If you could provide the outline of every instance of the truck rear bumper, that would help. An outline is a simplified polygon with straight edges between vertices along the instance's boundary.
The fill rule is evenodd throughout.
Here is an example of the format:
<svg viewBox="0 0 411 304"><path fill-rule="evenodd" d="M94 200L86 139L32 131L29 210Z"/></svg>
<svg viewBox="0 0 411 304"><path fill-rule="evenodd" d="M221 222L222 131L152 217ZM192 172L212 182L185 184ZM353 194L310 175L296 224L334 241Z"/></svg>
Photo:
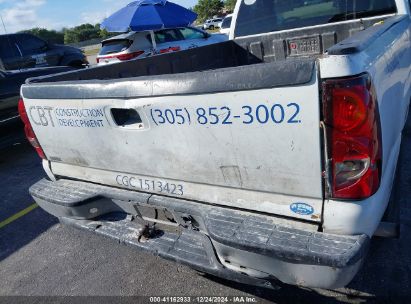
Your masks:
<svg viewBox="0 0 411 304"><path fill-rule="evenodd" d="M30 193L39 205L48 212L60 218L63 223L109 237L121 243L151 252L164 258L188 265L197 270L238 282L265 287L272 287L272 283L278 280L284 283L313 287L328 288L342 287L348 284L358 271L366 254L370 239L365 235L347 236L327 234L310 229L294 228L283 220L270 216L266 216L178 199L119 189L80 181L60 180L56 182L41 180L30 188ZM173 215L175 229L174 233L159 229L145 241L141 242L141 232L144 228L144 222L133 218L141 217L140 207L166 211Z"/></svg>

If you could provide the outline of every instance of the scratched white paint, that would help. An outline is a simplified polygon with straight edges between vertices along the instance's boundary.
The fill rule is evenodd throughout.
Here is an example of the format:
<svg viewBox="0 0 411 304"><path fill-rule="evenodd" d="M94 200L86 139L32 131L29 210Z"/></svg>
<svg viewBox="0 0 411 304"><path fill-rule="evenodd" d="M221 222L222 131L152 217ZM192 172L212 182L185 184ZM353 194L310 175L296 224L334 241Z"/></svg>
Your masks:
<svg viewBox="0 0 411 304"><path fill-rule="evenodd" d="M314 71L312 82L294 87L190 96L174 96L118 100L24 100L35 131L49 160L82 167L125 173L136 176L153 177L156 182L160 179L173 180L175 185L185 185L183 197L208 202L318 221L321 217L322 205L321 156L319 118L319 96L318 81ZM137 110L142 119L142 123L124 128L116 125L110 112L110 108L132 108ZM185 116L185 122L160 124L161 118L152 119L152 115L157 116L156 110L164 112L168 110L184 109L180 114ZM203 125L196 112L200 107L217 114L219 123ZM313 213L304 215L291 212L290 204L300 202L313 206ZM84 179L77 169L66 167L65 171L58 174ZM258 107L260 121L266 122L266 109L270 111L275 104L275 121L269 116L267 123L258 122L256 112ZM101 171L93 175L89 170L87 180L100 181L105 174ZM93 128L78 119L98 119ZM59 122L64 112L71 114L64 120L74 120L75 123ZM104 108L105 117L88 117L87 113L100 113ZM114 172L110 179L104 178L104 184L116 183ZM245 114L252 108L254 119L253 123L244 124L252 119ZM207 114L209 121L215 122L217 118ZM291 103L299 104L299 112L295 106L287 106ZM230 124L222 124L229 114L229 118ZM54 173L59 164L52 164ZM287 123L293 118L298 123ZM282 121L281 108L285 110ZM190 113L190 125L186 111ZM158 193L158 189L148 190ZM42 120L50 122L41 124Z"/></svg>
<svg viewBox="0 0 411 304"><path fill-rule="evenodd" d="M354 202L344 202L333 200L326 200L324 206L324 219L323 228L325 232L340 234L358 234L365 233L371 237L377 228L388 204L397 164L401 141L401 135L406 119L411 98L411 33L410 20L406 20L392 28L377 39L369 48L357 54L346 56L326 56L319 60L321 76L325 78L347 76L367 72L371 75L372 80L376 93L380 115L383 148L382 179L380 188L376 194L365 200Z"/></svg>
<svg viewBox="0 0 411 304"><path fill-rule="evenodd" d="M28 110L33 106L42 108L43 113L32 112L38 123L41 113L45 117L54 113L46 108L64 107L80 109L104 109L105 116L97 127L77 127L67 127L65 123L58 125L32 124L51 163L52 171L61 175L114 185L119 173L155 181L171 181L177 185L184 185L184 198L301 218L312 219L308 216L295 214L289 208L292 203L306 203L313 207L315 216L320 215L322 206L320 123L319 111L320 101L318 80L314 78L311 83L301 86L242 92L119 100L25 100ZM365 233L371 236L375 230L387 205L393 179L400 143L401 134L411 96L411 32L409 24L409 1L397 0L398 14L408 14L407 24L393 27L362 52L345 56L333 56L325 55L318 59L316 72L323 78L343 77L368 72L371 76L376 92L381 117L383 149L383 175L380 189L371 199L355 202L345 202L327 199L324 204L323 227L325 232L340 234L352 234ZM284 107L291 102L300 104L299 124L253 124L247 125L235 122L231 125L200 125L193 120L192 124L158 125L150 118L151 110L186 109L191 113L201 107L207 109L229 107L233 116L244 114L242 106L251 106L280 104ZM137 109L143 122L124 128L116 126L110 111L112 107ZM227 116L227 112L219 112L218 116L220 120Z"/></svg>

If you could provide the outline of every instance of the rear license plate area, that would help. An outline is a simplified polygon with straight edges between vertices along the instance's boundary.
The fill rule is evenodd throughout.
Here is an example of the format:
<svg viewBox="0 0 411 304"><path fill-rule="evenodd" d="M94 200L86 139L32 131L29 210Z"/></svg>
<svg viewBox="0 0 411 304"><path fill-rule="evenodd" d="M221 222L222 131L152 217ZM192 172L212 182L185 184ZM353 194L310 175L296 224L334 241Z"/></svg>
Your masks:
<svg viewBox="0 0 411 304"><path fill-rule="evenodd" d="M320 54L321 52L320 36L311 36L311 37L307 37L290 39L287 41L288 47L289 56L298 56L307 55Z"/></svg>

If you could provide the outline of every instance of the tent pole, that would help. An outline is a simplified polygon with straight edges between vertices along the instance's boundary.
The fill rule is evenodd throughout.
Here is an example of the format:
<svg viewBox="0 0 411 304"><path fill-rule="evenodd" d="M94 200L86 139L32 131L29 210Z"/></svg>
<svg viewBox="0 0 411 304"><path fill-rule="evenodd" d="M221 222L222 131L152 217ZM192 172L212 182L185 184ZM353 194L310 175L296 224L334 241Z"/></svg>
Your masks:
<svg viewBox="0 0 411 304"><path fill-rule="evenodd" d="M156 51L157 51L156 47L157 49L155 38L154 31L152 30L150 30L150 34L152 42L153 49Z"/></svg>

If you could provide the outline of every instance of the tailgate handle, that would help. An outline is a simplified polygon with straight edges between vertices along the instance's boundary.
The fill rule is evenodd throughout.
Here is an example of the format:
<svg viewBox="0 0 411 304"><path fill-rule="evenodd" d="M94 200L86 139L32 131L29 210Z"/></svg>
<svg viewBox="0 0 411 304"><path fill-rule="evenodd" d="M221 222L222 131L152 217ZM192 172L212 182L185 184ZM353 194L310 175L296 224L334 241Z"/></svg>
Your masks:
<svg viewBox="0 0 411 304"><path fill-rule="evenodd" d="M125 127L128 126L140 125L142 124L142 120L140 116L136 110L134 109L133 109L112 108L111 109L111 113L114 120L117 125Z"/></svg>

